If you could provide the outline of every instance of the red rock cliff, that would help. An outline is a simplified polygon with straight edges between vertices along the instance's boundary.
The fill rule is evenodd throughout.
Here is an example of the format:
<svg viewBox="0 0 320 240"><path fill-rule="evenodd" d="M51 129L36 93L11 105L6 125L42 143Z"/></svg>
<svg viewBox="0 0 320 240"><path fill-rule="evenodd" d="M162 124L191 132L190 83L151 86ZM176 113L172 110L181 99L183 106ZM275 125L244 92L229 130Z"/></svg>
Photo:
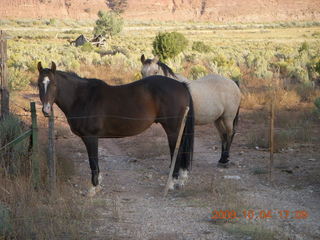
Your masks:
<svg viewBox="0 0 320 240"><path fill-rule="evenodd" d="M224 22L257 22L303 20L320 20L320 4L319 0L157 0L128 0L128 7L125 12L124 17L132 19L139 19L146 20L150 19L161 20L208 20ZM107 8L104 0L0 0L0 19L8 18L12 19L25 18L70 18L79 19L96 18L97 11L101 9L107 10Z"/></svg>

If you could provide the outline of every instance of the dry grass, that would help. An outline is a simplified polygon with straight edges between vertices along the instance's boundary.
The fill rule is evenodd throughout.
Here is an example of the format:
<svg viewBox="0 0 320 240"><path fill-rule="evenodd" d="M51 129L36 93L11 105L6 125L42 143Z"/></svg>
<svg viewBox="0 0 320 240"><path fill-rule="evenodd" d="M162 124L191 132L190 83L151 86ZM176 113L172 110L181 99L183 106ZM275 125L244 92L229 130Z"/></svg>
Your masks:
<svg viewBox="0 0 320 240"><path fill-rule="evenodd" d="M31 187L30 180L25 178L20 177L12 181L4 178L0 178L1 192L0 202L6 206L10 211L10 220L13 230L5 235L9 239L83 239L89 231L87 225L93 218L90 207L86 206L86 201L77 194L71 186L60 184L58 190L49 195L47 191L41 189L36 191Z"/></svg>
<svg viewBox="0 0 320 240"><path fill-rule="evenodd" d="M280 108L291 109L295 107L300 103L301 99L299 95L294 91L290 90L291 91L287 91L283 89L278 89L277 93L275 94L277 95L276 100L277 107Z"/></svg>
<svg viewBox="0 0 320 240"><path fill-rule="evenodd" d="M267 97L267 93L263 92L257 93L247 92L243 94L241 102L241 108L248 109L254 109L263 107L266 103L268 99Z"/></svg>
<svg viewBox="0 0 320 240"><path fill-rule="evenodd" d="M216 207L217 205L217 209L226 210L234 210L238 213L242 211L243 209L247 209L248 207L245 201L241 196L241 191L240 186L236 181L232 179L227 179L222 178L218 179L213 179L212 183L211 184L211 192L212 200L215 204ZM215 183L219 182L219 184Z"/></svg>
<svg viewBox="0 0 320 240"><path fill-rule="evenodd" d="M275 116L274 147L275 151L278 152L289 147L292 147L296 144L312 143L316 143L317 139L317 132L315 128L316 124L316 118L311 110L305 110L301 111L293 110L287 110L278 107L275 112ZM251 131L247 133L247 146L253 148L257 147L267 149L269 148L269 124L270 114L266 108L265 110L255 110L247 115L246 117L260 126L257 130Z"/></svg>
<svg viewBox="0 0 320 240"><path fill-rule="evenodd" d="M124 84L132 82L137 78L135 73L128 71L122 66L112 66L112 68L108 66L104 66L82 65L79 73L82 77L95 78L103 80L109 84L113 85L117 85Z"/></svg>
<svg viewBox="0 0 320 240"><path fill-rule="evenodd" d="M269 229L260 224L249 223L251 222L244 224L240 223L234 224L224 224L223 229L239 239L251 239L258 240L262 239L266 240L283 239L287 239L285 238L284 238L283 234L279 234L277 230Z"/></svg>

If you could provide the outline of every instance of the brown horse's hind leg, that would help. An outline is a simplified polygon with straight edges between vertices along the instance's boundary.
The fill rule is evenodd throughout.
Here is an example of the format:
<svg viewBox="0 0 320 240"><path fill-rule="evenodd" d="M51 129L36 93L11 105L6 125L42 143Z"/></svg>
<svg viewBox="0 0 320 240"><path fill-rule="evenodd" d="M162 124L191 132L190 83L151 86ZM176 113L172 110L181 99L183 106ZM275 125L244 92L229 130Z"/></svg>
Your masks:
<svg viewBox="0 0 320 240"><path fill-rule="evenodd" d="M92 136L89 137L82 137L82 139L86 147L89 159L89 162L92 174L92 183L95 187L96 186L99 184L99 174L98 155L98 137Z"/></svg>
<svg viewBox="0 0 320 240"><path fill-rule="evenodd" d="M178 132L179 128L177 127L169 126L169 124L165 123L161 123L161 124L165 131L166 132L169 145L171 161L170 166L171 168L172 160L178 136ZM170 189L174 190L174 186L177 182L177 180L179 176L179 171L181 163L181 159L178 157L175 164L174 170L172 176L173 179L172 186L170 186Z"/></svg>

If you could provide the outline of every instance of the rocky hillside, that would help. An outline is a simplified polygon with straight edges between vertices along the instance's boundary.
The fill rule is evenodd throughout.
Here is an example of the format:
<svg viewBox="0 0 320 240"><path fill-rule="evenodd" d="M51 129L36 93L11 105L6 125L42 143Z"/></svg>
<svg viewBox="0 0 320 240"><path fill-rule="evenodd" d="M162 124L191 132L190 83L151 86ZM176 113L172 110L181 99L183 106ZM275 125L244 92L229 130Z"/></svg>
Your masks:
<svg viewBox="0 0 320 240"><path fill-rule="evenodd" d="M147 20L151 19L158 20L208 20L222 22L259 22L280 21L307 20L311 21L320 20L320 5L319 0L146 0L128 0L128 6L124 14L125 18ZM72 18L77 19L96 18L96 14L99 9L107 9L105 0L7 0L0 0L0 19L8 18L12 19L25 18Z"/></svg>

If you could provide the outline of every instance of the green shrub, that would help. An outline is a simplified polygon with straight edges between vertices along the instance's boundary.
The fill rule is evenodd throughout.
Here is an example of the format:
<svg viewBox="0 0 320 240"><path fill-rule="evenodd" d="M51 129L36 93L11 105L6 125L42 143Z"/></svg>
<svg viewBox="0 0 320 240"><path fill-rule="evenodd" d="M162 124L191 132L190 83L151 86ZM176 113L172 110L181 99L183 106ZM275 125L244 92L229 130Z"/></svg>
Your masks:
<svg viewBox="0 0 320 240"><path fill-rule="evenodd" d="M271 79L273 76L273 72L268 69L270 69L270 65L272 54L272 53L268 51L264 52L263 51L260 51L256 52L251 52L247 55L245 57L245 61L247 66L252 72L255 77L265 79Z"/></svg>
<svg viewBox="0 0 320 240"><path fill-rule="evenodd" d="M314 67L316 74L317 72L319 76L320 74L320 59L315 63L315 67Z"/></svg>
<svg viewBox="0 0 320 240"><path fill-rule="evenodd" d="M57 20L52 18L50 20L45 23L48 25L55 26L57 24Z"/></svg>
<svg viewBox="0 0 320 240"><path fill-rule="evenodd" d="M207 72L206 68L200 65L196 65L191 68L190 74L190 78L194 80L198 79L206 75L207 73Z"/></svg>
<svg viewBox="0 0 320 240"><path fill-rule="evenodd" d="M26 160L28 156L28 139L25 140L7 148L0 152L0 167L2 167L11 175L17 175L21 173L26 165L28 164ZM4 146L19 136L26 130L18 117L14 115L10 114L3 118L0 122L0 147Z"/></svg>
<svg viewBox="0 0 320 240"><path fill-rule="evenodd" d="M298 51L300 52L298 53L305 51L309 51L309 47L310 48L308 43L307 42L303 42Z"/></svg>
<svg viewBox="0 0 320 240"><path fill-rule="evenodd" d="M188 43L188 41L183 34L176 32L168 32L164 33L159 33L156 37L153 42L153 54L159 57L161 61L166 60L166 59L175 57L180 53L187 47Z"/></svg>
<svg viewBox="0 0 320 240"><path fill-rule="evenodd" d="M288 74L288 75L294 83L307 83L309 82L309 78L308 71L306 68L299 66L292 66L288 68L289 73Z"/></svg>
<svg viewBox="0 0 320 240"><path fill-rule="evenodd" d="M227 57L222 54L218 54L211 59L209 59L209 68L211 72L217 73L223 76L230 78L234 80L241 80L241 76L242 76L240 69L234 61L233 59L227 59Z"/></svg>
<svg viewBox="0 0 320 240"><path fill-rule="evenodd" d="M110 11L108 12L103 11L99 11L98 13L98 17L99 17L96 21L95 26L93 32L94 36L102 35L103 36L107 36L111 37L121 32L123 28L123 20L120 16L115 13Z"/></svg>
<svg viewBox="0 0 320 240"><path fill-rule="evenodd" d="M315 32L311 35L316 38L320 38L320 32L318 31Z"/></svg>
<svg viewBox="0 0 320 240"><path fill-rule="evenodd" d="M210 46L207 45L201 41L196 41L194 42L193 42L192 46L192 50L199 52L204 53L211 51L211 50Z"/></svg>
<svg viewBox="0 0 320 240"><path fill-rule="evenodd" d="M94 50L94 46L89 42L85 42L81 47L81 50L85 52L90 52Z"/></svg>
<svg viewBox="0 0 320 240"><path fill-rule="evenodd" d="M31 80L31 78L25 73L20 70L13 68L9 68L9 78L8 83L9 89L14 90L21 90L27 87L29 84Z"/></svg>

